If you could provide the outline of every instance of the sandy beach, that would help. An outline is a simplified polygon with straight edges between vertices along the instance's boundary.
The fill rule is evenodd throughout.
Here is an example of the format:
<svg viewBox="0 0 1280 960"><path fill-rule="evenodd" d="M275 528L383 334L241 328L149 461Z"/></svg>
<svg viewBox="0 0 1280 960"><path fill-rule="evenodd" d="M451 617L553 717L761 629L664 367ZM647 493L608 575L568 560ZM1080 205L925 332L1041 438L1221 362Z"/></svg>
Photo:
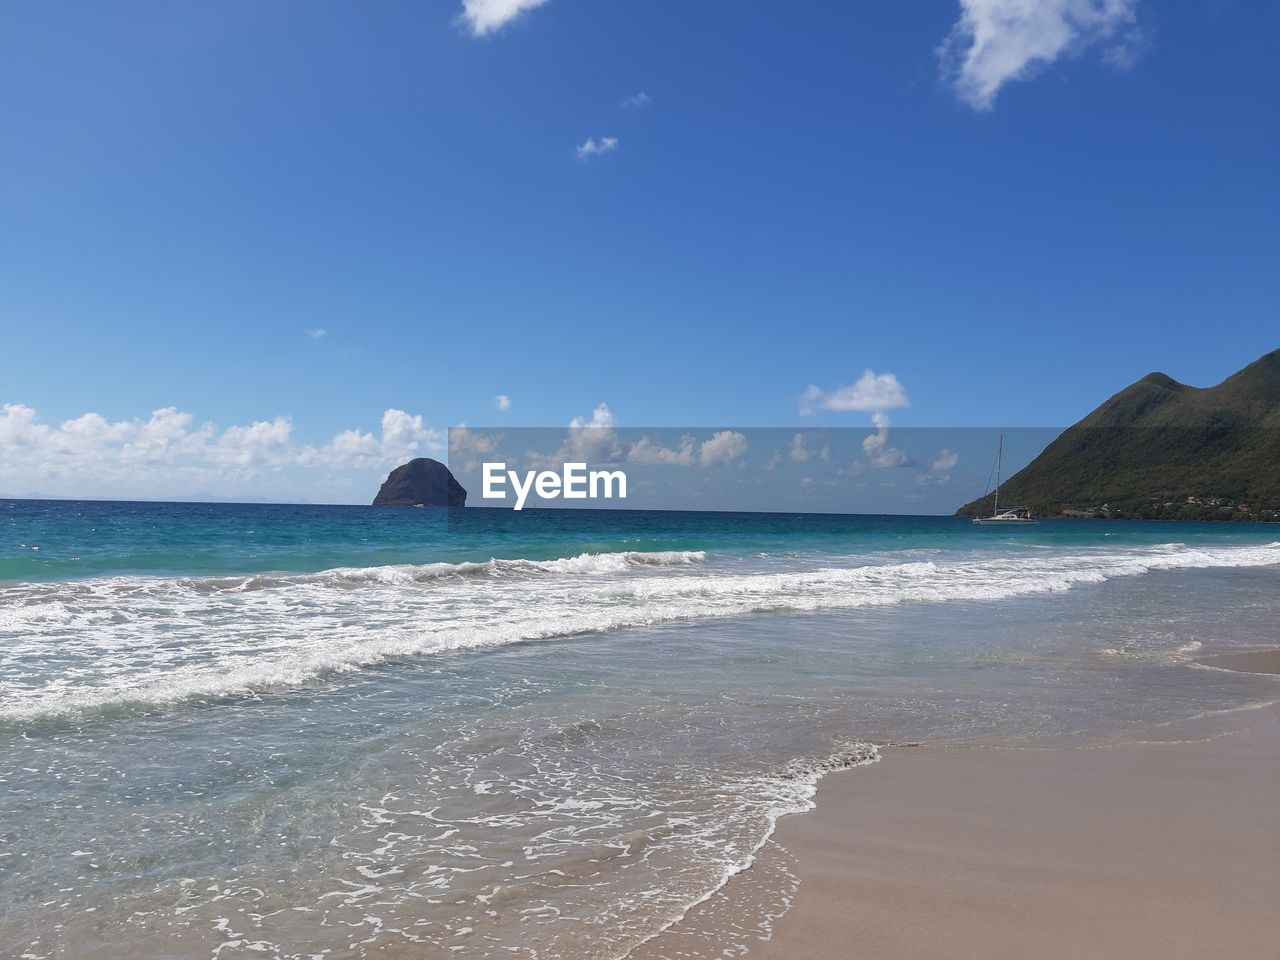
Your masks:
<svg viewBox="0 0 1280 960"><path fill-rule="evenodd" d="M775 925L771 939L750 946L750 955L764 960L810 958L1045 960L1253 958L1274 955L1275 935L1270 919L1280 875L1280 710L1275 705L1163 728L1150 741L1087 748L1017 749L986 747L901 746L885 748L880 764L827 776L820 784L815 812L784 819L757 864L766 869L783 859L800 882L793 904ZM645 958L720 956L709 948L705 924L717 908L714 899L634 955ZM1268 673L1280 666L1280 652L1267 651L1204 659L1211 666Z"/></svg>

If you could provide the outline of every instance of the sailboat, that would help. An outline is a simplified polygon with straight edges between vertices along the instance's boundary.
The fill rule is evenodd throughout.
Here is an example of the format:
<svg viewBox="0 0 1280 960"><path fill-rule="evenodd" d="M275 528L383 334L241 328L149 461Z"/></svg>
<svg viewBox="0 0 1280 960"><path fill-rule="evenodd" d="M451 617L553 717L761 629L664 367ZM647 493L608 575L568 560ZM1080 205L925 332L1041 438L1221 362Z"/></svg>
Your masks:
<svg viewBox="0 0 1280 960"><path fill-rule="evenodd" d="M1007 507L1001 510L999 504L999 495L1001 480L1003 440L1003 435L999 436L995 469L996 482L992 516L986 517L974 517L973 524L1000 526L1034 524L1039 522L1032 517L1029 507L1017 506Z"/></svg>

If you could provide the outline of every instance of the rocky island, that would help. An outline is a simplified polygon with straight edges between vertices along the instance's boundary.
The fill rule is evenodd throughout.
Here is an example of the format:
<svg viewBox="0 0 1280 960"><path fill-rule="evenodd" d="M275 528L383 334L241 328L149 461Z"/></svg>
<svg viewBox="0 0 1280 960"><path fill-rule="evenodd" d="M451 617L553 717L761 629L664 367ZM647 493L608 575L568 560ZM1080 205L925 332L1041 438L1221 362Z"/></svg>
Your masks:
<svg viewBox="0 0 1280 960"><path fill-rule="evenodd" d="M430 458L416 458L392 470L381 486L373 501L373 506L448 507L464 507L468 493L458 482L445 464Z"/></svg>

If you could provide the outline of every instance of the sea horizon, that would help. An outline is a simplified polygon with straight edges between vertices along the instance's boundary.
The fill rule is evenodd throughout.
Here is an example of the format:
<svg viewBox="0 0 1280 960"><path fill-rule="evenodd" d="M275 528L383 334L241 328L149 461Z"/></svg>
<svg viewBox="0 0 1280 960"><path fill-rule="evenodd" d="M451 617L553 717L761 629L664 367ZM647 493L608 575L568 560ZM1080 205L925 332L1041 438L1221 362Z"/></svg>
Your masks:
<svg viewBox="0 0 1280 960"><path fill-rule="evenodd" d="M531 506L523 508L523 512L531 513L539 511L566 512L623 512L646 513L775 515L797 514L807 516L856 517L928 517L972 520L972 516L956 513L931 513L781 509L777 510L703 509L676 507L619 506ZM276 500L197 499L81 497L21 496L0 495L0 502L36 502L102 504L197 505L360 508L402 510L406 508L377 506L366 502L327 502ZM1220 523L1228 526L1241 523L1254 524L1280 523L1278 520L1246 518L1235 520L1180 520L1162 517L1150 518L1070 516L1041 517L1040 522L1126 522L1149 523ZM433 511L486 510L507 513L511 507L499 505L484 505L477 503L462 507L422 506L418 508Z"/></svg>

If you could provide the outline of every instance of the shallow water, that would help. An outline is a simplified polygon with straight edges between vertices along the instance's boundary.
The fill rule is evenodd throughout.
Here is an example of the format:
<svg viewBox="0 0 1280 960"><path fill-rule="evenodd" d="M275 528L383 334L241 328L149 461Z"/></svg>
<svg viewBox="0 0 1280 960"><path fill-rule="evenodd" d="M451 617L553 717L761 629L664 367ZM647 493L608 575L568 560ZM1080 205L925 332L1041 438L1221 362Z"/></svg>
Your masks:
<svg viewBox="0 0 1280 960"><path fill-rule="evenodd" d="M874 760L873 744L907 740L1026 743L1123 739L1204 712L1239 710L1278 697L1274 679L1203 669L1188 662L1193 652L1277 642L1280 530L1243 525L1058 523L998 534L951 518L827 518L748 515L465 511L448 519L429 511L188 505L5 504L0 618L0 952L37 957L462 956L619 957L748 865L780 814L805 809L824 769ZM782 874L758 879L784 909L789 879Z"/></svg>

